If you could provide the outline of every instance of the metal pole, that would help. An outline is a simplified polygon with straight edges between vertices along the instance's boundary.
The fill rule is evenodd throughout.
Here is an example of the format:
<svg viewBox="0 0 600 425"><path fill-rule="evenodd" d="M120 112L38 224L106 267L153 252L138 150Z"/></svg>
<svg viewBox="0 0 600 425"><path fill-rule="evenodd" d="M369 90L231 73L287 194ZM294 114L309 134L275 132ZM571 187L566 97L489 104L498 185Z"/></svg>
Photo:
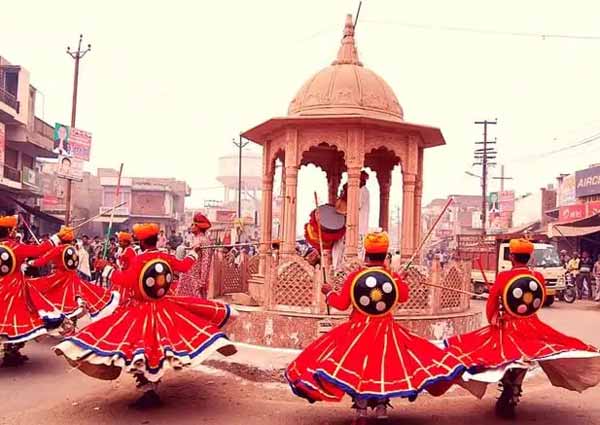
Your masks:
<svg viewBox="0 0 600 425"><path fill-rule="evenodd" d="M241 218L241 203L242 171L242 148L243 150L241 136L240 134L239 139L239 154L238 175L238 218L242 219Z"/></svg>
<svg viewBox="0 0 600 425"><path fill-rule="evenodd" d="M484 236L486 234L487 214L487 151L487 119L484 123L484 137L483 146L484 152L482 164L482 226L482 232Z"/></svg>

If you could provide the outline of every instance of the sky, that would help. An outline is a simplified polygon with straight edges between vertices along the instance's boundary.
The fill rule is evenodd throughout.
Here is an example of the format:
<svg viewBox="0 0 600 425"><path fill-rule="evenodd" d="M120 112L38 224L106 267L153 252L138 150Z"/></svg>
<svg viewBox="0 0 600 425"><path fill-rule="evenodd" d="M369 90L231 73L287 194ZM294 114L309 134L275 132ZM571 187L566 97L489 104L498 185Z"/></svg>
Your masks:
<svg viewBox="0 0 600 425"><path fill-rule="evenodd" d="M77 127L93 132L92 160L88 168L125 166L125 175L177 177L193 186L189 206L201 206L204 199L222 198L216 179L219 156L235 152L231 140L241 132L273 116L285 116L289 102L305 80L332 61L338 49L346 13L355 13L359 2L354 0L252 1L112 1L95 2L56 0L52 2L20 0L3 9L11 17L0 24L0 55L30 70L32 83L42 94L37 114L49 123L70 121L73 62L65 52L66 45L75 46L80 32L93 48L81 63ZM361 62L384 78L395 91L407 121L440 127L448 145L428 150L425 155L424 202L453 193L479 194L479 179L465 175L465 171L480 172L471 166L474 142L482 140L482 128L473 124L475 120L498 119L498 124L489 129L490 138L497 138L498 162L506 165L506 174L515 179L506 183L519 194L532 192L555 181L557 174L573 172L600 160L600 140L555 154L547 154L600 132L599 98L600 52L600 2L578 0L563 2L505 0L501 2L466 1L398 1L364 0L355 36ZM318 169L305 169L300 174L299 217L307 215L313 203L309 188L318 187L320 196L325 197L325 181ZM397 169L393 178L391 206L401 203L401 177ZM372 200L378 199L375 178L369 184ZM565 37L524 36L516 33L569 35ZM378 206L374 200L370 221L376 220ZM492 176L499 174L499 168L490 170Z"/></svg>

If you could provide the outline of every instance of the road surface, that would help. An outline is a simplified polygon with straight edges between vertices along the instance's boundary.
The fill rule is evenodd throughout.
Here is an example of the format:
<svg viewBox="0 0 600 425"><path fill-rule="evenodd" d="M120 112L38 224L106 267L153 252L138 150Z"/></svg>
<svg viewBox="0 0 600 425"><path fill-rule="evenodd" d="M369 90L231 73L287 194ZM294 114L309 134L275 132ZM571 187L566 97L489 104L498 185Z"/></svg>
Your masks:
<svg viewBox="0 0 600 425"><path fill-rule="evenodd" d="M128 408L128 404L138 397L131 377L125 375L116 381L109 382L92 379L69 367L64 360L53 355L49 349L55 341L47 338L41 342L28 344L24 352L32 358L26 366L18 369L0 369L0 424L31 425L78 424L82 425L123 424L196 424L259 425L323 424L338 425L351 423L353 415L349 399L337 404L310 404L293 396L285 385L276 383L254 383L222 371L208 368L177 373L168 373L160 387L160 393L165 405L157 409L142 412ZM523 424L549 425L556 424L585 425L600 424L600 388L594 388L580 394L553 387L548 382L543 374L536 374L525 382L523 400L519 406L518 423ZM388 424L423 425L451 425L501 424L506 422L494 418L493 409L497 392L490 387L484 400L477 400L459 388L439 399L424 395L414 403L396 399ZM577 302L572 305L558 303L542 312L542 319L564 332L583 339L593 344L600 345L599 321L600 317L600 305L584 302Z"/></svg>

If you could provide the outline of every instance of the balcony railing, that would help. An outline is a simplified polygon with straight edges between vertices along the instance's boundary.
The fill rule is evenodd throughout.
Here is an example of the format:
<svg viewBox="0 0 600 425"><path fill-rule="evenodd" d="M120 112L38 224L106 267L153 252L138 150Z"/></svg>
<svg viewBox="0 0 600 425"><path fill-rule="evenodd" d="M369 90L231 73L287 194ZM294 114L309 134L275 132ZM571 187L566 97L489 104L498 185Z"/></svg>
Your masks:
<svg viewBox="0 0 600 425"><path fill-rule="evenodd" d="M7 165L3 165L3 174L2 174L4 178L20 183L21 181L21 172L18 170L11 167Z"/></svg>
<svg viewBox="0 0 600 425"><path fill-rule="evenodd" d="M13 108L18 114L19 110L19 102L15 96L7 91L2 87L0 87L0 102L4 103Z"/></svg>
<svg viewBox="0 0 600 425"><path fill-rule="evenodd" d="M54 136L54 127L53 127L44 121L36 117L35 116L34 124L34 128L35 132L51 140L53 140Z"/></svg>

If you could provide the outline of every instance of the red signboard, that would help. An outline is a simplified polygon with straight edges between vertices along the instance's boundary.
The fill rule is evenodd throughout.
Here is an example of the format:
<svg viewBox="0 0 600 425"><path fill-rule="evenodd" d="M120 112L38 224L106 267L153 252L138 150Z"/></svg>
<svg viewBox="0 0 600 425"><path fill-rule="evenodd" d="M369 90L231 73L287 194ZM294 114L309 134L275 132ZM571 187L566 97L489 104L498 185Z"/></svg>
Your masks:
<svg viewBox="0 0 600 425"><path fill-rule="evenodd" d="M236 217L236 211L230 210L217 210L216 213L216 221L220 223L233 223Z"/></svg>
<svg viewBox="0 0 600 425"><path fill-rule="evenodd" d="M576 204L574 205L564 206L559 208L559 217L558 221L563 222L572 221L584 218L586 217L586 204Z"/></svg>
<svg viewBox="0 0 600 425"><path fill-rule="evenodd" d="M587 216L590 216L600 214L600 201L594 201L587 203Z"/></svg>

